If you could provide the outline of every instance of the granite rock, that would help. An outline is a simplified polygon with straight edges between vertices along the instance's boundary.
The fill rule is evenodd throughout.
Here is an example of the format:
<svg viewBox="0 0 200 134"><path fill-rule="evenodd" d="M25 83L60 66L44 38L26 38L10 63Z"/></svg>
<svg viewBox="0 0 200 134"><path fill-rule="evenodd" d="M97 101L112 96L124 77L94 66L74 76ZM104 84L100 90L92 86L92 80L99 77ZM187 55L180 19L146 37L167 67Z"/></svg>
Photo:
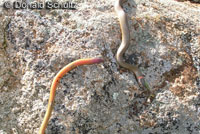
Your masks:
<svg viewBox="0 0 200 134"><path fill-rule="evenodd" d="M63 67L76 59L92 57L103 57L105 62L97 65L83 66L77 68L66 75L62 78L56 92L56 96L54 109L46 131L49 134L119 134L142 134L167 133L198 134L200 130L200 35L200 5L189 1L161 0L128 0L124 5L124 9L128 16L131 40L129 48L124 56L127 62L138 65L144 74L146 79L149 83L153 96L149 99L149 94L141 91L135 79L134 74L122 68L116 63L115 56L117 50L121 42L121 35L119 23L113 7L115 0L108 1L104 0L100 1L90 0L85 1L81 0L75 0L76 5L76 10L67 10L62 9L58 10L36 9L8 9L0 8L0 110L0 134L37 134L47 107L50 86L53 79L57 72ZM34 0L28 0L24 2L30 3L35 1ZM1 1L2 6L6 1ZM38 0L34 2L42 2Z"/></svg>

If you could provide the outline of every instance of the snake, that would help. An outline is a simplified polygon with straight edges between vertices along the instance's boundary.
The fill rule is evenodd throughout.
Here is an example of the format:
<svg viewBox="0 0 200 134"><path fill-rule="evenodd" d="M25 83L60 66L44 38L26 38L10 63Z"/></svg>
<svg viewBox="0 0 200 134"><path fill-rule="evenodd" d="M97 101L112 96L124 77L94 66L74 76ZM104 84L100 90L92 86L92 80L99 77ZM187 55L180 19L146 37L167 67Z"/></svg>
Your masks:
<svg viewBox="0 0 200 134"><path fill-rule="evenodd" d="M137 65L133 65L125 62L123 58L123 56L125 52L128 48L130 43L130 33L128 23L127 16L125 12L122 7L123 3L127 0L116 0L115 3L114 8L119 20L121 32L122 32L122 39L121 44L118 49L116 55L116 60L119 65L129 70L135 74L136 80L140 88L140 89L145 90L150 90L149 84L145 81L145 77L144 76L140 70Z"/></svg>
<svg viewBox="0 0 200 134"><path fill-rule="evenodd" d="M127 0L116 0L114 7L118 17L122 34L122 41L120 46L117 51L116 58L117 63L121 66L129 70L135 74L137 82L142 89L146 89L149 91L150 89L148 84L145 80L144 76L138 67L138 66L126 63L123 58L123 55L128 48L130 43L130 33L128 25L127 17L125 12L122 7L122 4ZM86 65L97 64L103 62L104 60L100 58L89 58L87 59L82 59L76 60L70 63L61 69L54 78L50 89L50 95L49 97L47 109L43 120L39 130L39 134L45 134L45 130L47 126L52 113L55 96L57 87L61 78L70 71L79 66Z"/></svg>
<svg viewBox="0 0 200 134"><path fill-rule="evenodd" d="M76 60L70 63L61 69L54 78L50 89L50 95L49 97L47 109L43 120L39 130L39 134L45 134L45 130L48 124L49 119L50 119L53 108L54 101L56 92L56 89L58 85L61 78L70 71L79 66L86 65L96 64L100 63L104 61L102 58L89 58L87 59L82 59Z"/></svg>

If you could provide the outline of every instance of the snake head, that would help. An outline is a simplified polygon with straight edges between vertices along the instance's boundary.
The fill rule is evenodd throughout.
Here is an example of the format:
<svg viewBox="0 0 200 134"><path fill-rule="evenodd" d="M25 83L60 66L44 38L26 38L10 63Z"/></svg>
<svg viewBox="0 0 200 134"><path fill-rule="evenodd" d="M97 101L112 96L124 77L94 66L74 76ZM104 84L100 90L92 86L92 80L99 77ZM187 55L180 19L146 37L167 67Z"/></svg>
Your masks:
<svg viewBox="0 0 200 134"><path fill-rule="evenodd" d="M144 89L144 92L148 93L149 97L148 95L148 101L151 102L154 100L155 96L154 92L151 91L150 88L149 84L145 81L144 77L141 77L143 78L137 79L140 87L143 91Z"/></svg>
<svg viewBox="0 0 200 134"><path fill-rule="evenodd" d="M144 77L140 77L142 78L137 78L139 85L143 90L147 90L150 91L150 88L148 83L146 82Z"/></svg>

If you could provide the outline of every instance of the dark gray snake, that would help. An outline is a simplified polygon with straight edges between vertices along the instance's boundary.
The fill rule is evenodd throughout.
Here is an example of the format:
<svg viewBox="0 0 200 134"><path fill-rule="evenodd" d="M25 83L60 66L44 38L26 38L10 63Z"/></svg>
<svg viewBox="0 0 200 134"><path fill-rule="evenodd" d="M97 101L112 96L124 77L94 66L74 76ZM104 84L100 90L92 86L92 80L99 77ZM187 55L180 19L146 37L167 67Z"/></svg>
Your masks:
<svg viewBox="0 0 200 134"><path fill-rule="evenodd" d="M116 0L115 5L115 11L117 14L119 19L121 31L122 33L122 41L120 46L117 51L116 58L117 61L119 65L131 71L135 74L137 81L140 87L145 90L150 90L150 89L146 81L145 80L144 76L140 70L137 66L126 63L123 58L123 55L129 46L130 38L130 33L128 25L127 17L125 12L124 11L122 7L122 4L127 0Z"/></svg>

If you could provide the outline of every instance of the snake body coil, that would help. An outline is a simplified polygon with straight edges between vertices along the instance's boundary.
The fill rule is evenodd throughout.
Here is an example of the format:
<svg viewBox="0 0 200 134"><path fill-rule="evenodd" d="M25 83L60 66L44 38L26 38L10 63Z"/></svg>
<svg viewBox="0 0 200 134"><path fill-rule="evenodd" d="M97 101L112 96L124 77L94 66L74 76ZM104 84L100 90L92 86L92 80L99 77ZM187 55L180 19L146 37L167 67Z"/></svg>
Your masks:
<svg viewBox="0 0 200 134"><path fill-rule="evenodd" d="M123 55L129 46L130 38L130 33L128 25L127 17L125 12L124 11L122 7L122 4L126 1L124 0L116 0L115 5L115 11L117 14L119 19L121 31L122 33L122 41L120 46L117 51L116 58L117 61L119 65L131 71L135 74L137 81L139 85L142 89L148 89L149 91L149 87L148 85L145 81L144 77L142 73L138 67L130 64L126 63L123 58Z"/></svg>

